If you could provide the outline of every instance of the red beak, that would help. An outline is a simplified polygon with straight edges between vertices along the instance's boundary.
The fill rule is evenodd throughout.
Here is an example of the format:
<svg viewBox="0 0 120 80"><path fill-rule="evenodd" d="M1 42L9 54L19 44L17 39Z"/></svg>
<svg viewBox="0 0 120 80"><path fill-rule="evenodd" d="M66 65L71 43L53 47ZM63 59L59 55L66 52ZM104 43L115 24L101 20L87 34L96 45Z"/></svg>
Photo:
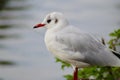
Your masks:
<svg viewBox="0 0 120 80"><path fill-rule="evenodd" d="M35 28L44 27L46 25L44 24L40 24L42 23L38 24L37 25L32 28Z"/></svg>

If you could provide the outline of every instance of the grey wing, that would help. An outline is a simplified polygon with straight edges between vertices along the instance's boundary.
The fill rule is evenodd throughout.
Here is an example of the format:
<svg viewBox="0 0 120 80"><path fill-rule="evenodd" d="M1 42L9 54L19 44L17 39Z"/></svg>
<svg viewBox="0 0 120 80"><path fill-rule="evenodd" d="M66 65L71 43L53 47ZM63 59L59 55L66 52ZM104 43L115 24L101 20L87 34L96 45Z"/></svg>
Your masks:
<svg viewBox="0 0 120 80"><path fill-rule="evenodd" d="M86 33L82 33L70 32L66 34L61 34L57 37L56 38L58 42L67 46L68 47L63 49L67 51L68 50L74 53L71 56L73 56L75 57L71 57L71 59L84 62L89 64L92 65L107 66L120 66L120 61L114 54L109 51L110 50L106 48L102 43L98 41L88 34ZM78 55L79 56L74 56L75 54L76 53L78 53L78 51L80 55L84 56L84 58L82 58Z"/></svg>

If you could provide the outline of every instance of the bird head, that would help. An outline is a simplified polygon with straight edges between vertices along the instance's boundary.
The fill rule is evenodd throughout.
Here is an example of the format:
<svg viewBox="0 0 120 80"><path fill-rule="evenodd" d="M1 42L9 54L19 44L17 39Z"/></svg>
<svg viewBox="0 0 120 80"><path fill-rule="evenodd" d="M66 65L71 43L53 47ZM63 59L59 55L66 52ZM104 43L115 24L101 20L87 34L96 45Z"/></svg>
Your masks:
<svg viewBox="0 0 120 80"><path fill-rule="evenodd" d="M68 23L66 19L65 18L62 13L58 12L53 12L47 15L46 16L43 21L43 22L40 23L35 26L34 27L34 28L45 27L48 29L55 27L59 27L66 26Z"/></svg>

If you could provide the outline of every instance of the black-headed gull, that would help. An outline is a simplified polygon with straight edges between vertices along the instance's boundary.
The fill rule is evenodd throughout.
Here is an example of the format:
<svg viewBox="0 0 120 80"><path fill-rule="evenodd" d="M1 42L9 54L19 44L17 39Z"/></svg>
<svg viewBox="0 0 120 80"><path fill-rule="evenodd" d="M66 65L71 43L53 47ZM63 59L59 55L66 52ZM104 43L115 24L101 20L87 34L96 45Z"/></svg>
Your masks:
<svg viewBox="0 0 120 80"><path fill-rule="evenodd" d="M64 17L62 13L57 12L53 12L49 14L48 14L43 21L43 22L35 26L34 28L43 27L47 28L47 30L45 36L45 42L47 47L50 52L54 54L54 56L68 63L69 63L75 67L74 76L74 80L78 80L77 74L78 70L78 68L84 67L97 65L98 66L115 66L120 67L120 59L115 55L104 45L98 40L96 39L88 33L81 31L80 29L70 25L69 24L65 17Z"/></svg>

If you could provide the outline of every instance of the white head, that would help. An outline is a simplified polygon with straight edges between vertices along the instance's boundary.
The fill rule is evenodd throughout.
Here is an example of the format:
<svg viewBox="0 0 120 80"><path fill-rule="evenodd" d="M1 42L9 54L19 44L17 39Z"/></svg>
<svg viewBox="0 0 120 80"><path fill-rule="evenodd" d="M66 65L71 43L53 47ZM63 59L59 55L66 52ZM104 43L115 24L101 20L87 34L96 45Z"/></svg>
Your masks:
<svg viewBox="0 0 120 80"><path fill-rule="evenodd" d="M57 12L53 12L49 14L44 18L44 19L42 23L36 25L34 28L42 27L46 27L48 29L56 27L57 29L57 27L61 28L59 27L63 27L67 25L68 25L68 23L66 19L64 17L62 13Z"/></svg>

